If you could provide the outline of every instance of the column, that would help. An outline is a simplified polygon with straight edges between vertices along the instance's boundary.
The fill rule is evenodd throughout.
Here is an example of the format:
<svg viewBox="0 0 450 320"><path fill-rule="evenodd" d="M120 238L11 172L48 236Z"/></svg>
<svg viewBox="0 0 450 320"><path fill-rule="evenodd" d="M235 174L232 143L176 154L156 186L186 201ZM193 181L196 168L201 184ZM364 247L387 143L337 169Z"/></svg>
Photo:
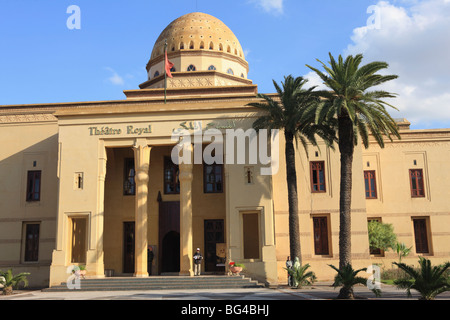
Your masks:
<svg viewBox="0 0 450 320"><path fill-rule="evenodd" d="M107 155L105 146L103 140L99 140L98 169L98 180L97 203L97 215L91 218L91 231L92 235L90 238L91 242L87 248L92 250L87 251L88 261L92 261L93 267L96 277L104 277L104 254L103 247L104 225L104 204L105 182L107 166Z"/></svg>
<svg viewBox="0 0 450 320"><path fill-rule="evenodd" d="M150 156L151 147L147 145L146 139L136 139L135 145L133 147L134 152L135 170L136 193L135 200L135 277L148 277L147 266L147 254L148 238L147 240L148 220L147 203L149 174Z"/></svg>
<svg viewBox="0 0 450 320"><path fill-rule="evenodd" d="M191 158L190 163L180 163L179 166L180 194L180 275L187 276L193 276L193 238L192 215L192 185L193 175L192 152L192 144L183 144L183 152L190 152Z"/></svg>

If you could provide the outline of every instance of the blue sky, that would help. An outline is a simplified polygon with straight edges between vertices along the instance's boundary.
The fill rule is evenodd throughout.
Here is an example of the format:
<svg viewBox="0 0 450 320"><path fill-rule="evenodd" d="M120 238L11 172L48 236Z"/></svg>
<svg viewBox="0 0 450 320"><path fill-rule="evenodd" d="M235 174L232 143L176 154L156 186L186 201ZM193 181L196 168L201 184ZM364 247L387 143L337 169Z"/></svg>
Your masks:
<svg viewBox="0 0 450 320"><path fill-rule="evenodd" d="M390 112L396 118L404 117L411 121L413 128L450 128L450 18L450 0L396 0L386 1L352 0L171 0L162 1L150 0L115 1L95 0L38 0L0 0L0 105L125 99L123 90L138 89L138 85L146 80L145 67L157 37L169 23L183 14L198 11L213 15L228 25L240 41L250 67L249 78L258 85L259 92L274 92L272 80L281 81L286 74L309 77L311 85L321 85L319 81L304 64L320 67L316 59L328 62L328 51L334 55L364 53L365 62L380 60L390 63L389 73L399 74L399 79L385 88L400 95L391 102L400 110ZM81 29L68 30L66 22L71 15L66 9L71 5L77 5L81 11Z"/></svg>

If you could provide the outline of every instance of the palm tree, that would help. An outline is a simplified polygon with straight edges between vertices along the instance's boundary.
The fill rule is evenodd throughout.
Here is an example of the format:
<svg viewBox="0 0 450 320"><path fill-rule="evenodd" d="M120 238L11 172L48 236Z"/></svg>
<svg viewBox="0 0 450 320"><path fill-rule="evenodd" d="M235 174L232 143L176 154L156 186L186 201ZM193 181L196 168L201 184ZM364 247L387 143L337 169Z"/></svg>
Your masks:
<svg viewBox="0 0 450 320"><path fill-rule="evenodd" d="M293 281L293 285L291 285L295 288L301 288L306 285L312 285L317 279L314 272L306 270L310 268L310 264L305 264L307 265L299 266L295 266L290 269L286 268L283 268L288 272L290 276L292 276Z"/></svg>
<svg viewBox="0 0 450 320"><path fill-rule="evenodd" d="M419 257L419 262L420 270L415 270L414 268L403 263L398 263L394 262L394 264L407 273L412 278L410 279L404 278L395 280L394 283L401 289L406 289L409 298L411 295L411 289L414 289L420 293L420 300L433 300L437 295L446 291L450 291L450 280L447 275L444 274L446 270L450 268L450 262L437 266L432 267L431 261L423 257Z"/></svg>
<svg viewBox="0 0 450 320"><path fill-rule="evenodd" d="M412 246L408 248L409 247L406 247L405 243L401 243L397 242L394 248L393 248L397 254L397 255L399 258L399 263L402 263L402 258L408 256L410 253L412 249Z"/></svg>
<svg viewBox="0 0 450 320"><path fill-rule="evenodd" d="M31 273L21 273L17 275L14 276L12 273L12 269L10 269L6 272L4 272L0 271L0 283L3 287L3 294L6 295L10 295L13 293L13 289L17 288L18 284L22 282L24 283L24 287L28 285L28 279L25 277Z"/></svg>
<svg viewBox="0 0 450 320"><path fill-rule="evenodd" d="M397 124L387 111L386 106L397 109L382 99L387 98L394 98L395 94L380 90L369 90L373 87L397 78L397 75L381 75L376 73L381 70L387 68L388 64L384 62L373 62L360 66L363 56L359 54L355 56L350 55L344 60L340 54L337 62L330 53L330 68L319 60L326 72L324 73L308 65L307 66L317 73L324 83L330 90L321 92L322 100L317 106L316 115L317 124L330 122L332 126L337 122L336 130L340 154L340 202L339 206L340 216L339 245L339 268L351 263L351 203L352 181L352 168L354 148L360 137L366 149L369 145L370 133L380 146L384 147L383 136L387 136L392 142L394 136L400 139Z"/></svg>
<svg viewBox="0 0 450 320"><path fill-rule="evenodd" d="M367 268L364 268L356 270L352 268L351 263L339 268L339 269L332 265L328 265L334 269L337 273L334 280L333 287L342 287L337 298L338 299L355 299L354 294L353 287L358 284L367 285L367 279L362 277L358 277L357 274L362 271L367 271ZM371 290L378 298L381 294L381 290L375 288Z"/></svg>
<svg viewBox="0 0 450 320"><path fill-rule="evenodd" d="M297 181L295 163L295 151L293 142L295 137L297 143L299 139L306 150L308 142L313 145L317 145L316 135L323 138L327 145L331 146L334 136L330 128L315 124L315 106L318 101L318 97L314 92L315 87L308 89L303 88L307 80L300 77L295 78L289 74L280 87L274 80L273 83L277 92L277 98L262 94L256 96L264 100L261 102L249 103L248 106L253 106L265 112L266 113L254 121L253 128L257 130L262 129L284 129L285 143L286 175L287 179L289 214L289 225L290 255L294 260L296 256L301 260L301 251L299 231L298 204Z"/></svg>

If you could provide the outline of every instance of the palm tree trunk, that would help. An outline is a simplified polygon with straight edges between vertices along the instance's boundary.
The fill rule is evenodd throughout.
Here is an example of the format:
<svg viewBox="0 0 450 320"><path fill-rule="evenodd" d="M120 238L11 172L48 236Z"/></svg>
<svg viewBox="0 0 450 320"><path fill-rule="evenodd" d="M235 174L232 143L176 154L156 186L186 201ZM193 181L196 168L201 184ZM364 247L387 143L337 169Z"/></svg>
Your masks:
<svg viewBox="0 0 450 320"><path fill-rule="evenodd" d="M340 188L340 202L339 206L340 214L339 245L339 268L341 269L346 265L351 263L351 204L352 182L352 167L354 147L354 135L352 122L349 117L344 116L339 118L339 148L341 157Z"/></svg>
<svg viewBox="0 0 450 320"><path fill-rule="evenodd" d="M290 131L285 131L285 148L286 170L287 185L288 193L289 215L289 230L290 252L291 260L295 260L298 256L300 264L302 263L301 258L301 250L299 228L298 204L297 184L295 162L295 151L293 143L294 136Z"/></svg>

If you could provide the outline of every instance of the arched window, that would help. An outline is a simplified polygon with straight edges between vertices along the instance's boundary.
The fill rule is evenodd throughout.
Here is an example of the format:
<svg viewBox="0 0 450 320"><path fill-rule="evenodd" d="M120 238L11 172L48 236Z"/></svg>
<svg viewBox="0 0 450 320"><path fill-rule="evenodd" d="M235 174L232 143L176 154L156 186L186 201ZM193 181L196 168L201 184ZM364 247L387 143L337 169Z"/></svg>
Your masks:
<svg viewBox="0 0 450 320"><path fill-rule="evenodd" d="M204 43L203 40L200 44L200 49L204 49Z"/></svg>
<svg viewBox="0 0 450 320"><path fill-rule="evenodd" d="M210 50L213 50L214 48L213 42L210 42L209 47Z"/></svg>
<svg viewBox="0 0 450 320"><path fill-rule="evenodd" d="M154 78L158 77L160 75L159 71L156 71L154 74Z"/></svg>
<svg viewBox="0 0 450 320"><path fill-rule="evenodd" d="M234 75L234 73L232 69L230 67L227 71L228 74L233 75Z"/></svg>
<svg viewBox="0 0 450 320"><path fill-rule="evenodd" d="M231 53L231 48L228 44L227 51L229 53Z"/></svg>
<svg viewBox="0 0 450 320"><path fill-rule="evenodd" d="M192 40L189 45L189 49L194 49L194 43Z"/></svg>
<svg viewBox="0 0 450 320"><path fill-rule="evenodd" d="M191 64L191 65L188 66L187 71L196 71L196 67L195 66Z"/></svg>
<svg viewBox="0 0 450 320"><path fill-rule="evenodd" d="M176 68L174 67L173 66L170 70L170 72L176 72Z"/></svg>
<svg viewBox="0 0 450 320"><path fill-rule="evenodd" d="M221 43L219 45L219 51L223 51L223 47Z"/></svg>
<svg viewBox="0 0 450 320"><path fill-rule="evenodd" d="M241 77L244 78L245 78L245 76L242 72Z"/></svg>
<svg viewBox="0 0 450 320"><path fill-rule="evenodd" d="M238 53L237 49L235 49L234 54L237 55L238 55Z"/></svg>
<svg viewBox="0 0 450 320"><path fill-rule="evenodd" d="M208 68L208 70L216 70L216 67L214 65L210 65Z"/></svg>
<svg viewBox="0 0 450 320"><path fill-rule="evenodd" d="M184 44L182 41L180 44L180 50L183 49L184 49Z"/></svg>

